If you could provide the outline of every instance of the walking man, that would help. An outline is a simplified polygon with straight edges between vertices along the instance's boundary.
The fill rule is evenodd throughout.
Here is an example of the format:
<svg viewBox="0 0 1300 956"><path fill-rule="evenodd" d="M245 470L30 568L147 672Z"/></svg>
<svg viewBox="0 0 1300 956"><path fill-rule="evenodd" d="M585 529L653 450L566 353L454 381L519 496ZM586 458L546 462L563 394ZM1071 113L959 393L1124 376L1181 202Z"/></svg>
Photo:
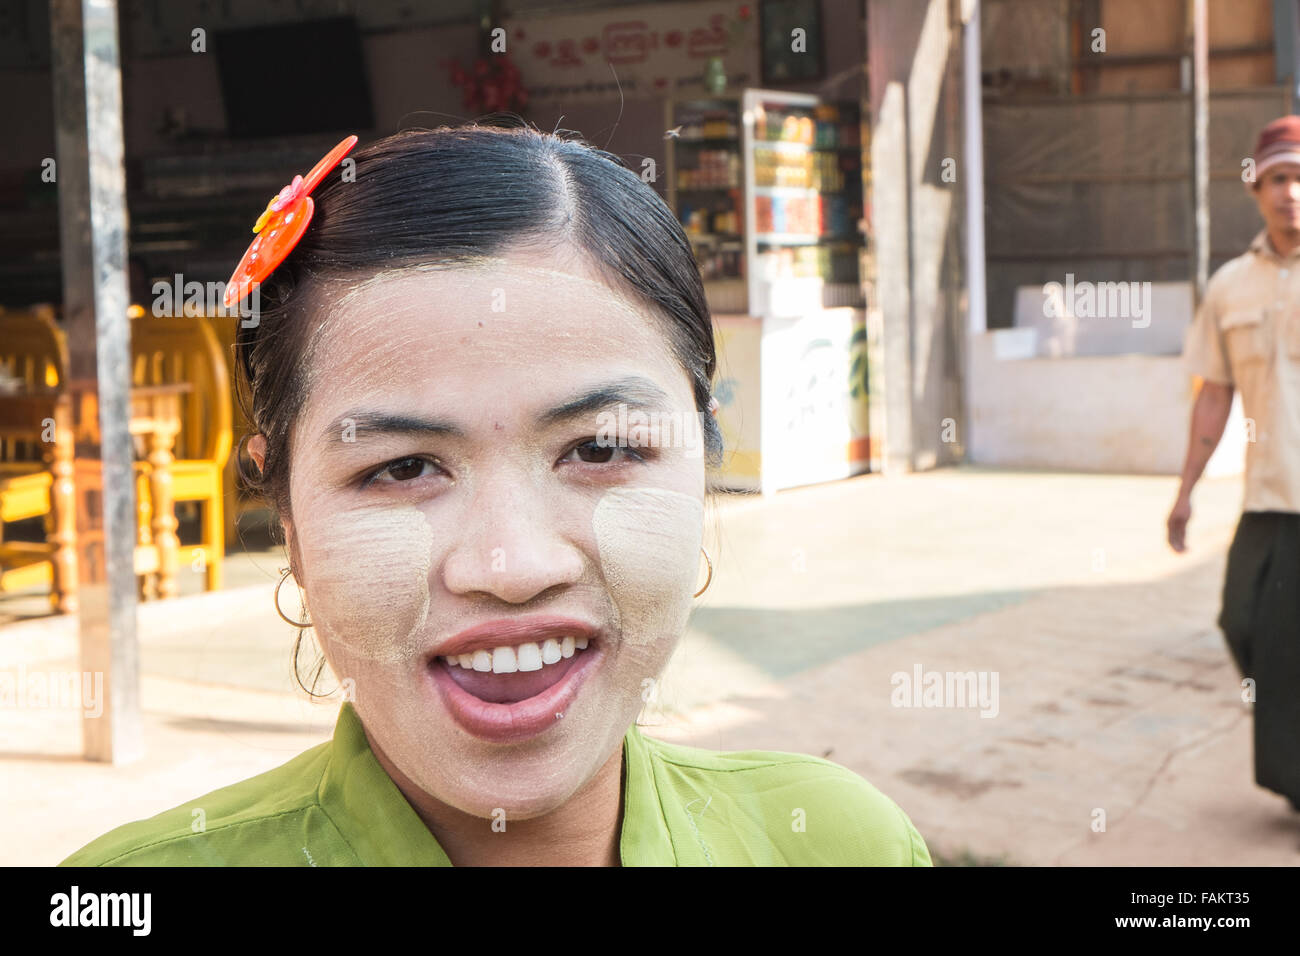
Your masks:
<svg viewBox="0 0 1300 956"><path fill-rule="evenodd" d="M1287 116L1268 124L1260 134L1253 157L1255 175L1250 187L1265 225L1244 254L1224 264L1212 277L1186 341L1184 356L1189 372L1204 379L1192 411L1190 440L1178 495L1167 522L1168 542L1175 551L1184 552L1191 491L1223 434L1235 389L1240 389L1247 429L1244 509L1229 553L1219 624L1241 675L1254 681L1254 754L1256 783L1288 798L1295 809L1300 810L1300 116Z"/></svg>

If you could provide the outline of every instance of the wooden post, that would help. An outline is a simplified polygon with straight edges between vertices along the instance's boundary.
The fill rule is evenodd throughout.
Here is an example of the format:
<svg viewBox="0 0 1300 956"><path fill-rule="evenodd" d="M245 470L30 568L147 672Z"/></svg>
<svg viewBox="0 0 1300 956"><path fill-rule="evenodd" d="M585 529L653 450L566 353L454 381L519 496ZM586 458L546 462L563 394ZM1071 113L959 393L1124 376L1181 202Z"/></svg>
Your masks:
<svg viewBox="0 0 1300 956"><path fill-rule="evenodd" d="M116 0L51 0L50 9L63 289L63 323L70 351L67 387L72 394L77 484L77 554L81 670L103 678L104 699L95 716L83 715L83 752L88 759L118 763L134 760L143 754L136 633L135 516L132 444L129 433L130 344L127 314L125 186Z"/></svg>

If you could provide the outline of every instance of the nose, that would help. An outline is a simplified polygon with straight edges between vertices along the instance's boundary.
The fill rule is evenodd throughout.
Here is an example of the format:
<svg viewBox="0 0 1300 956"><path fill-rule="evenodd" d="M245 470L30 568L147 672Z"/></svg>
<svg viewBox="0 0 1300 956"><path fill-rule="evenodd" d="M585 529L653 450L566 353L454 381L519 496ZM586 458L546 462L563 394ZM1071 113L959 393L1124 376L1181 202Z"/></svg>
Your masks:
<svg viewBox="0 0 1300 956"><path fill-rule="evenodd" d="M585 563L580 549L562 532L562 516L556 512L556 490L542 487L542 479L521 468L502 468L473 477L464 506L465 519L443 561L442 574L444 586L452 593L464 596L489 595L511 604L522 604L554 588L578 583L583 577Z"/></svg>

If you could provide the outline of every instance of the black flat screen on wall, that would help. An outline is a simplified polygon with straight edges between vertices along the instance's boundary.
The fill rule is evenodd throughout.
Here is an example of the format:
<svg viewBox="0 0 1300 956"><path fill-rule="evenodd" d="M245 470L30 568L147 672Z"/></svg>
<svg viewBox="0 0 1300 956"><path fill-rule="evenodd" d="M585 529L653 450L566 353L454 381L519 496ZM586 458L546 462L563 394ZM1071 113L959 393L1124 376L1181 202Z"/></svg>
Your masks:
<svg viewBox="0 0 1300 956"><path fill-rule="evenodd" d="M354 17L340 18L217 32L214 39L229 133L231 137L249 138L325 132L358 132L373 128L372 104L360 37Z"/></svg>

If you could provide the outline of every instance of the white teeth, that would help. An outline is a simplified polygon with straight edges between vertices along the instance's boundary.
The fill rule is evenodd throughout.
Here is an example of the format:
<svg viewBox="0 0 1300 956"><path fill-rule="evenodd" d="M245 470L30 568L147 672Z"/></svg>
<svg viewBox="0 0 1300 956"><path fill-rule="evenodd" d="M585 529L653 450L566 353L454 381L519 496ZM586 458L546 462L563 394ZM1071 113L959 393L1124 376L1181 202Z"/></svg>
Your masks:
<svg viewBox="0 0 1300 956"><path fill-rule="evenodd" d="M517 648L517 662L518 670L528 672L540 670L543 666L543 661L538 643L526 643Z"/></svg>
<svg viewBox="0 0 1300 956"><path fill-rule="evenodd" d="M512 673L519 671L532 672L565 659L573 657L577 650L583 650L589 646L589 638L568 635L560 639L549 638L542 642L529 642L515 646L506 646L441 657L448 666L457 666L479 672Z"/></svg>
<svg viewBox="0 0 1300 956"><path fill-rule="evenodd" d="M515 649L511 647L497 647L492 650L492 673L514 673L519 669Z"/></svg>

